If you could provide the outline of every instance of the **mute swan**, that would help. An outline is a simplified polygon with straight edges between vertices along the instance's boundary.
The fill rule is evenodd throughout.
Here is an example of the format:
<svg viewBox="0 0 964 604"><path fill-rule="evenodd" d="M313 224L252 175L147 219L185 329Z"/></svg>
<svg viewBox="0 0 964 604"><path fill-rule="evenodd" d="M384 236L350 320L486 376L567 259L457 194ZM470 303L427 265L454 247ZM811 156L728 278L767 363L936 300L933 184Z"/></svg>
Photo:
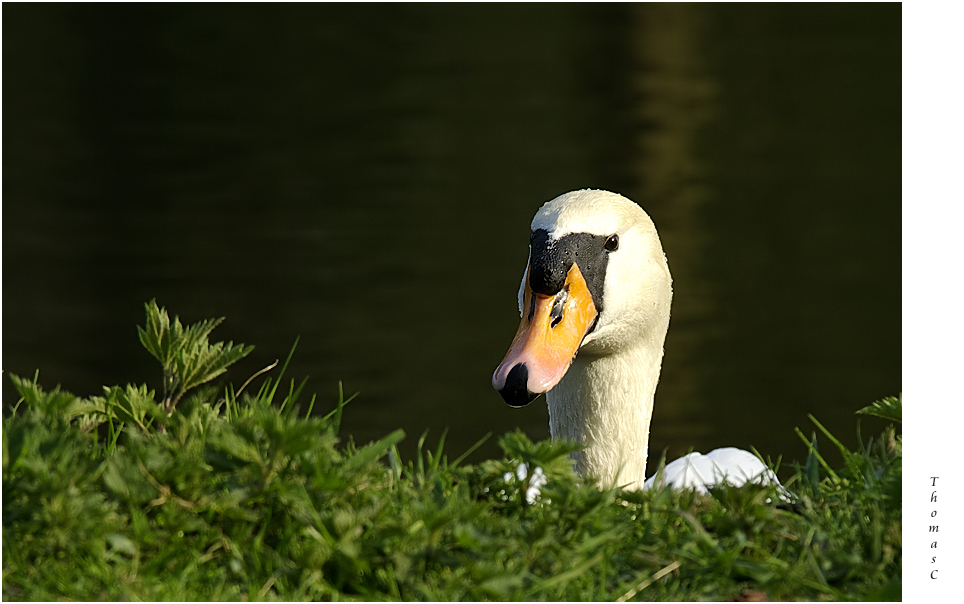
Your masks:
<svg viewBox="0 0 964 604"><path fill-rule="evenodd" d="M584 443L585 449L574 454L577 473L598 478L602 486L623 486L630 489L649 488L656 477L645 479L650 423L669 319L672 293L669 269L653 222L639 206L621 195L596 189L568 192L544 204L532 220L529 259L518 295L521 323L507 354L493 375L493 386L511 407L525 406L544 392L548 403L551 437ZM779 483L774 474L751 453L727 447L703 456L694 452L666 466L662 476L670 486L702 490L723 480L739 486L748 480Z"/></svg>

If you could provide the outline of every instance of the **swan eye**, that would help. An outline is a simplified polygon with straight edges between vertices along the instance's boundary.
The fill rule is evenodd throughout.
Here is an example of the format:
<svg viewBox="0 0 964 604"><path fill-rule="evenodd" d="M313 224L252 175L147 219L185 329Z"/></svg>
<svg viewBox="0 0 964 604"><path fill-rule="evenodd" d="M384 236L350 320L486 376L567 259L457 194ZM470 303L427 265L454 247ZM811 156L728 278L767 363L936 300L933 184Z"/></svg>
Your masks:
<svg viewBox="0 0 964 604"><path fill-rule="evenodd" d="M610 252L615 251L618 249L619 242L618 235L614 234L608 238L604 246L606 250Z"/></svg>

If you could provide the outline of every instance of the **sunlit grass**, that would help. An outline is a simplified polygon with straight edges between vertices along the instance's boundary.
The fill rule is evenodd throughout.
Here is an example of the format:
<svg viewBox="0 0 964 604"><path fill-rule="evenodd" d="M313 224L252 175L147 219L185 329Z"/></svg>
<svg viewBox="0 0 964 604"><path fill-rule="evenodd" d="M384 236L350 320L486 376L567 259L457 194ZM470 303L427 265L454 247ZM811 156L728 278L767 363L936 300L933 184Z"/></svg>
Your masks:
<svg viewBox="0 0 964 604"><path fill-rule="evenodd" d="M214 321L176 330L163 310L150 303L141 342L164 364L162 396L144 386L110 387L100 396L81 398L58 389L44 390L36 380L10 376L22 398L3 423L3 595L5 599L74 600L728 600L739 598L859 600L901 598L901 440L892 427L854 452L842 448L846 462L839 470L823 466L815 438L809 456L786 483L795 499L783 504L774 486L719 487L704 496L691 491L603 492L574 475L568 457L573 445L531 441L518 432L500 438L505 457L469 466L445 456L443 437L430 449L423 434L415 458L402 460L395 446L405 435L399 430L363 447L337 437L346 398L341 395L325 416L314 396L303 402L304 383L262 376L239 389L204 386L251 348L207 343ZM543 468L548 481L535 503L525 501L526 480L504 478L522 462ZM873 404L869 411L899 422L899 398ZM825 443L840 446L818 423Z"/></svg>

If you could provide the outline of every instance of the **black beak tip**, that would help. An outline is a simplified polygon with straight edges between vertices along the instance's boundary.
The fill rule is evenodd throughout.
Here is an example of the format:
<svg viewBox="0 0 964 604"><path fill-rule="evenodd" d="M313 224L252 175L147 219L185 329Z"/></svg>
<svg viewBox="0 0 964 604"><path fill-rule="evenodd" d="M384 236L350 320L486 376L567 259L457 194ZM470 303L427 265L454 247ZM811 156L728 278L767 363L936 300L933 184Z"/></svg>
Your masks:
<svg viewBox="0 0 964 604"><path fill-rule="evenodd" d="M530 392L527 387L528 375L528 367L523 363L519 363L510 370L506 378L505 385L498 391L508 405L515 408L523 407L527 405L537 398L540 394Z"/></svg>

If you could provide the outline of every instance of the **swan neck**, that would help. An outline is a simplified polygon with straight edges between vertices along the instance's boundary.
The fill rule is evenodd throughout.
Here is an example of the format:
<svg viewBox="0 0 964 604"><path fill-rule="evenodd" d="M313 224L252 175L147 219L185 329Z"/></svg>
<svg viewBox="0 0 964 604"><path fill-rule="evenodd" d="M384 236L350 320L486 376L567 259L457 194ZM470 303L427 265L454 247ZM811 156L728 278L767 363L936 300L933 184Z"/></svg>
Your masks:
<svg viewBox="0 0 964 604"><path fill-rule="evenodd" d="M550 429L553 440L561 438L585 444L585 450L573 454L577 472L584 476L595 476L601 487L622 486L629 488L641 488L645 480L650 424L662 357L662 346L651 348L640 346L605 356L578 355L561 382L547 394L550 418Z"/></svg>

